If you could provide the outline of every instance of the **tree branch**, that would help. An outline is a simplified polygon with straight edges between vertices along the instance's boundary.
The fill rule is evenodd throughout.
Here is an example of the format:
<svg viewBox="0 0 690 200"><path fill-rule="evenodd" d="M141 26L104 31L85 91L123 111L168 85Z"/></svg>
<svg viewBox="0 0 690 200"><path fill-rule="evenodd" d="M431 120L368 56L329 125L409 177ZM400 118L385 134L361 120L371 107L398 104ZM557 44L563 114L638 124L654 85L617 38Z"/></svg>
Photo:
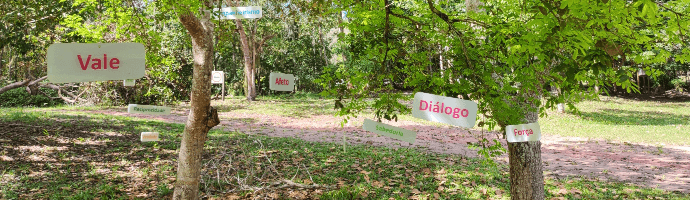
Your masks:
<svg viewBox="0 0 690 200"><path fill-rule="evenodd" d="M25 86L32 80L28 79L21 82L16 82L8 85L1 88L0 89L0 94L1 94L7 91L18 88Z"/></svg>
<svg viewBox="0 0 690 200"><path fill-rule="evenodd" d="M417 25L427 25L424 23L422 23L410 18L406 16L401 15L394 12L390 12L390 14L396 17L400 18L405 19L412 22Z"/></svg>
<svg viewBox="0 0 690 200"><path fill-rule="evenodd" d="M448 15L436 9L432 1L433 0L427 0L428 5L430 10L440 18L445 21L448 25L450 30L455 32L458 35L461 42L461 46L463 50L463 53L465 57L467 64L471 67L473 67L471 60L468 54L467 55L467 50L464 39L463 38L463 34L456 30L448 16Z"/></svg>
<svg viewBox="0 0 690 200"><path fill-rule="evenodd" d="M191 11L187 10L183 13L178 13L179 20L188 31L189 35L191 36L194 41L198 41L199 42L203 41L205 30L200 20L196 17L194 15Z"/></svg>
<svg viewBox="0 0 690 200"><path fill-rule="evenodd" d="M46 79L47 77L48 76L43 76L45 77L42 77L33 81L32 81L27 85L33 85Z"/></svg>
<svg viewBox="0 0 690 200"><path fill-rule="evenodd" d="M682 13L680 13L673 10L667 7L662 3L661 2L657 2L657 6L658 5L663 8L679 16L686 16Z"/></svg>

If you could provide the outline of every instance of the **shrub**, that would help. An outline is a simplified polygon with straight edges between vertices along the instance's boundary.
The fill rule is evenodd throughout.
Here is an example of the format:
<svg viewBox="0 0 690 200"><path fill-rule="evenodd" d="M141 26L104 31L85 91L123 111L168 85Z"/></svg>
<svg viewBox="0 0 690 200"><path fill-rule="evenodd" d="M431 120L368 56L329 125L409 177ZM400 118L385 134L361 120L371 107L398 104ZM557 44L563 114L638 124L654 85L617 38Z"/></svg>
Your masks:
<svg viewBox="0 0 690 200"><path fill-rule="evenodd" d="M676 79L671 80L671 84L675 87L674 88L680 92L683 92L683 88L687 86L687 82L684 80L680 78L676 78Z"/></svg>
<svg viewBox="0 0 690 200"><path fill-rule="evenodd" d="M30 95L23 87L3 92L5 93L0 94L0 107L19 107L26 106L45 107L49 107L64 104L64 101L61 99L52 99L46 96L41 94L35 95ZM53 90L44 88L40 88L41 91L46 94L55 97L57 96L57 92Z"/></svg>

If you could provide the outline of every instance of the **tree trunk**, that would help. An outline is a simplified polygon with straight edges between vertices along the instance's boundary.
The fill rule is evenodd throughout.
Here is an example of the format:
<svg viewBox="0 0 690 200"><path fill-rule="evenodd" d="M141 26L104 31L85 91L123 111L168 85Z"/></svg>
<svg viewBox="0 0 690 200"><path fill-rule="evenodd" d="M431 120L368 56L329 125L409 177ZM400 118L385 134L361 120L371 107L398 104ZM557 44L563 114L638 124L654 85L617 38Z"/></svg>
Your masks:
<svg viewBox="0 0 690 200"><path fill-rule="evenodd" d="M188 11L183 13L179 13L179 18L181 22L187 30L192 39L194 64L191 97L191 109L184 130L181 143L178 161L177 178L174 192L173 199L198 199L202 160L203 146L207 138L207 134L210 129L219 123L217 111L210 106L211 86L211 73L213 66L213 33L214 25L210 20L210 12L206 11L203 15L201 20Z"/></svg>
<svg viewBox="0 0 690 200"><path fill-rule="evenodd" d="M515 200L541 200L545 199L541 154L541 141L531 141L527 142L508 143L509 153L511 199ZM531 104L528 103L526 106L530 106L535 110L526 112L525 120L529 123L533 123L538 121L539 114L537 105Z"/></svg>
<svg viewBox="0 0 690 200"><path fill-rule="evenodd" d="M248 35L245 33L243 25L240 20L236 20L236 27L240 37L241 45L244 57L245 72L246 90L247 91L246 96L248 101L252 101L256 100L257 92L256 87L256 83L257 63L260 63L260 57L264 43L268 40L275 36L275 34L266 35L262 38L256 38L256 30L250 28L250 34ZM257 24L253 27L256 28Z"/></svg>
<svg viewBox="0 0 690 200"><path fill-rule="evenodd" d="M255 79L255 70L253 54L253 50L254 42L248 37L244 31L244 28L241 21L238 19L235 20L236 26L240 36L241 45L244 57L244 64L245 68L244 68L246 87L246 96L248 101L255 101L257 94L256 95ZM254 37L251 34L250 37Z"/></svg>

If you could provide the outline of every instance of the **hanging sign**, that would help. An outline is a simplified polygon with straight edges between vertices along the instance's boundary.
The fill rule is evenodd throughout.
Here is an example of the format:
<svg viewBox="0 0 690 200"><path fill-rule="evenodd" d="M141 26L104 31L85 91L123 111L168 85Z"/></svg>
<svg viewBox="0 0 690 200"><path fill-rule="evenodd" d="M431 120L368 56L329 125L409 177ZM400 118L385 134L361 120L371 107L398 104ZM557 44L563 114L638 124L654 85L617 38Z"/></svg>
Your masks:
<svg viewBox="0 0 690 200"><path fill-rule="evenodd" d="M159 133L157 132L142 132L141 135L141 142L158 141L159 141Z"/></svg>
<svg viewBox="0 0 690 200"><path fill-rule="evenodd" d="M218 19L246 19L261 18L263 13L262 11L262 7L260 6L252 6L248 7L227 7L219 9L214 9L215 11L220 13L220 18Z"/></svg>
<svg viewBox="0 0 690 200"><path fill-rule="evenodd" d="M415 143L417 133L416 132L397 127L377 122L369 119L364 119L363 129L383 136L392 138L404 141L411 143Z"/></svg>
<svg viewBox="0 0 690 200"><path fill-rule="evenodd" d="M212 71L211 83L214 84L222 84L224 81L224 72L222 71Z"/></svg>
<svg viewBox="0 0 690 200"><path fill-rule="evenodd" d="M269 87L271 90L282 91L293 91L294 89L294 82L295 78L294 75L290 74L286 74L280 73L272 72L269 76Z"/></svg>
<svg viewBox="0 0 690 200"><path fill-rule="evenodd" d="M413 117L462 127L470 128L474 126L476 120L478 107L476 102L454 98L435 95L426 93L417 92L414 97L412 113Z"/></svg>
<svg viewBox="0 0 690 200"><path fill-rule="evenodd" d="M59 43L50 45L47 51L48 79L51 83L85 82L94 81L121 80L142 78L145 74L145 54L144 45L137 43Z"/></svg>
<svg viewBox="0 0 690 200"><path fill-rule="evenodd" d="M512 143L515 142L538 141L541 139L540 127L537 121L535 123L515 125L508 125L506 128L506 135L507 141Z"/></svg>
<svg viewBox="0 0 690 200"><path fill-rule="evenodd" d="M129 104L128 107L128 113L136 114L140 114L161 115L168 115L172 112L170 107L159 106L143 105L133 104Z"/></svg>

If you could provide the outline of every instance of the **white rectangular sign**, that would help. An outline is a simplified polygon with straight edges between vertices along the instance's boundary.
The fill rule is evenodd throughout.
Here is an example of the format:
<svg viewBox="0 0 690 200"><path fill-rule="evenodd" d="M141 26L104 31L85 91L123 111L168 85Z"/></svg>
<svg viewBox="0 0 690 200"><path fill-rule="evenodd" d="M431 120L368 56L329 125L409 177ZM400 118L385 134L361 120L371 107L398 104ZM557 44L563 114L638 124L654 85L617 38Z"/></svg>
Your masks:
<svg viewBox="0 0 690 200"><path fill-rule="evenodd" d="M123 85L126 86L135 86L135 81L136 83L135 79L126 79L123 81Z"/></svg>
<svg viewBox="0 0 690 200"><path fill-rule="evenodd" d="M415 143L417 133L416 132L397 127L377 122L369 119L364 119L363 129L368 131L384 136L404 141L411 143Z"/></svg>
<svg viewBox="0 0 690 200"><path fill-rule="evenodd" d="M520 142L533 141L537 141L541 140L540 127L537 121L535 123L515 125L508 125L506 128L506 137L508 142Z"/></svg>
<svg viewBox="0 0 690 200"><path fill-rule="evenodd" d="M222 84L224 81L224 72L222 71L212 71L211 82L213 84Z"/></svg>
<svg viewBox="0 0 690 200"><path fill-rule="evenodd" d="M145 74L145 50L143 45L138 43L57 43L50 46L47 51L48 79L51 83L83 82L96 81L121 80L142 78Z"/></svg>
<svg viewBox="0 0 690 200"><path fill-rule="evenodd" d="M159 106L143 105L133 104L129 104L128 107L128 113L139 114L161 115L169 115L171 111L170 107Z"/></svg>
<svg viewBox="0 0 690 200"><path fill-rule="evenodd" d="M263 13L262 11L262 7L260 6L252 6L248 7L229 7L221 8L220 10L216 9L214 9L215 12L219 12L220 14L220 19L244 19L261 18Z"/></svg>
<svg viewBox="0 0 690 200"><path fill-rule="evenodd" d="M413 117L463 127L469 128L474 127L477 115L478 107L476 102L461 99L441 96L425 93L417 92L414 97L412 113Z"/></svg>
<svg viewBox="0 0 690 200"><path fill-rule="evenodd" d="M269 75L269 87L271 90L282 91L293 91L295 82L294 84L295 77L291 74L285 74L273 72Z"/></svg>
<svg viewBox="0 0 690 200"><path fill-rule="evenodd" d="M141 142L155 141L159 141L159 133L157 132L142 132L141 135Z"/></svg>

